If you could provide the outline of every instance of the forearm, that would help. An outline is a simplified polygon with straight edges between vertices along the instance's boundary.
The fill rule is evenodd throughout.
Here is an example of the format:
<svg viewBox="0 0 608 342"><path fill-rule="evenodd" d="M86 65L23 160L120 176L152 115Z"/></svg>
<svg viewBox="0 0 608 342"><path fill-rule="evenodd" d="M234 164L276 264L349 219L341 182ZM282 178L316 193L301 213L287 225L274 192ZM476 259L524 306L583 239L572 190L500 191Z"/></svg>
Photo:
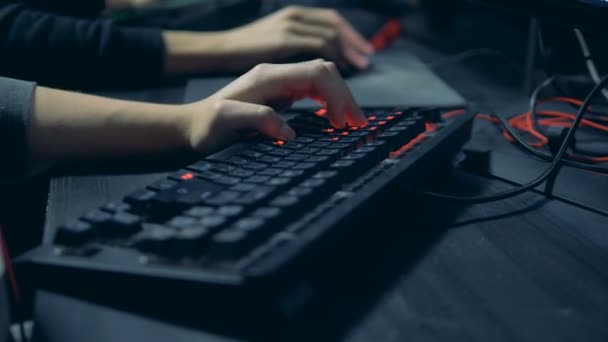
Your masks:
<svg viewBox="0 0 608 342"><path fill-rule="evenodd" d="M182 76L195 73L201 74L208 73L234 71L243 71L240 61L241 55L232 49L230 39L226 32L210 32L206 33L182 31L164 31L163 36L165 48L165 75L170 76Z"/></svg>
<svg viewBox="0 0 608 342"><path fill-rule="evenodd" d="M187 137L183 136L189 121L183 106L163 105L117 100L38 87L36 91L34 103L28 129L28 136L32 157L36 160L60 160L84 158L136 156L161 154L183 150L187 145Z"/></svg>
<svg viewBox="0 0 608 342"><path fill-rule="evenodd" d="M105 0L105 9L112 11L125 10L133 9L135 8L144 7L155 2L155 0Z"/></svg>

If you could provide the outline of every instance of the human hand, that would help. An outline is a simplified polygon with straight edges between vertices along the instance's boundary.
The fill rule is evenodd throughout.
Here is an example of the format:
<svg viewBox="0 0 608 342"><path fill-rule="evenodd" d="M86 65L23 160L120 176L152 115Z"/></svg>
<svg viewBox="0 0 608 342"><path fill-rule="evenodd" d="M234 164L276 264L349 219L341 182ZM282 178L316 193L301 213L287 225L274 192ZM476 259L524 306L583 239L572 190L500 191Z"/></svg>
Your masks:
<svg viewBox="0 0 608 342"><path fill-rule="evenodd" d="M301 54L313 54L335 62L341 69L351 65L359 69L365 69L369 64L368 56L374 52L373 47L341 16L336 11L329 9L291 6L246 25L226 32L226 38L229 42L234 54L242 56L239 62L243 68L248 68L259 63L275 61Z"/></svg>
<svg viewBox="0 0 608 342"><path fill-rule="evenodd" d="M252 128L272 138L287 140L295 138L295 132L275 111L270 105L274 103L289 103L304 98L311 98L326 105L327 117L335 128L343 128L347 125L352 126L362 126L367 124L367 120L355 102L350 91L340 76L334 63L320 60L291 64L260 64L212 96L202 101L186 105L186 112L190 113L189 123L184 126L186 131L185 135L189 145L194 150L205 153L215 151L238 136L238 132Z"/></svg>

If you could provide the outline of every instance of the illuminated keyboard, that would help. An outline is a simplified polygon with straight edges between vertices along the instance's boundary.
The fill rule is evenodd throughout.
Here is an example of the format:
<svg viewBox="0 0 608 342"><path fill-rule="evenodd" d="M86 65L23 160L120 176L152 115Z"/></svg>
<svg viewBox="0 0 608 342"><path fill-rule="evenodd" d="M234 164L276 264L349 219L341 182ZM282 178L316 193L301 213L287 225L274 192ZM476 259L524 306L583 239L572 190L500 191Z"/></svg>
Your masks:
<svg viewBox="0 0 608 342"><path fill-rule="evenodd" d="M40 246L20 259L20 268L25 270L29 283L67 293L101 300L136 301L183 305L188 302L188 308L215 307L215 317L222 317L223 308L237 306L239 314L227 309L234 318L252 307L254 312L277 316L288 315L303 303L293 304L293 291L304 291L307 269L321 267L325 259L340 251L357 227L352 215L365 213L370 200L381 200L378 195L392 185L405 184L414 191L421 180L432 175L435 167L447 164L469 138L473 115L467 113L444 121L439 109L365 109L370 125L337 130L319 113L292 113L288 122L297 132L296 140L284 141L255 137L199 161L124 197L124 202L106 204L57 229L53 244ZM373 227L375 233L380 233L383 227Z"/></svg>

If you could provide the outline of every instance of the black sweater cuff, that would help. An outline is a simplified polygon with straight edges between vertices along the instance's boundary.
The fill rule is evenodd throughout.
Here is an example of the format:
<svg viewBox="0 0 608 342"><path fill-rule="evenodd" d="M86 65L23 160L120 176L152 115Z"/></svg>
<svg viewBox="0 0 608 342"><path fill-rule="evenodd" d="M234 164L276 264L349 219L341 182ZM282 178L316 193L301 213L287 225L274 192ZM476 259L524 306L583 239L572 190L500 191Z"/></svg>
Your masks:
<svg viewBox="0 0 608 342"><path fill-rule="evenodd" d="M0 167L0 179L14 178L23 176L27 170L29 150L27 135L27 128L34 95L35 83L16 80L0 77L0 160L2 160L2 167Z"/></svg>

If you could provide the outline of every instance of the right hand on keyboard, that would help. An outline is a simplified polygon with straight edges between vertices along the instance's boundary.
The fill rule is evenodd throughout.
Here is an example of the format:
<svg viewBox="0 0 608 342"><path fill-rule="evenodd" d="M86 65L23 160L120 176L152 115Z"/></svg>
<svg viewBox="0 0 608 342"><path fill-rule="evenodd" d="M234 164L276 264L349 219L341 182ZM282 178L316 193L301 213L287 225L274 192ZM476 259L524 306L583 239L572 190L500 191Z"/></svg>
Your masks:
<svg viewBox="0 0 608 342"><path fill-rule="evenodd" d="M260 64L212 96L202 101L187 105L187 112L191 113L190 121L185 128L189 144L194 150L205 153L215 151L238 136L237 132L249 129L253 129L273 138L287 140L295 138L295 131L268 105L274 103L289 103L304 98L312 98L327 106L327 117L336 128L342 128L346 126L361 126L367 124L367 120L355 102L348 88L333 63L319 60L300 63L276 65L270 64Z"/></svg>

